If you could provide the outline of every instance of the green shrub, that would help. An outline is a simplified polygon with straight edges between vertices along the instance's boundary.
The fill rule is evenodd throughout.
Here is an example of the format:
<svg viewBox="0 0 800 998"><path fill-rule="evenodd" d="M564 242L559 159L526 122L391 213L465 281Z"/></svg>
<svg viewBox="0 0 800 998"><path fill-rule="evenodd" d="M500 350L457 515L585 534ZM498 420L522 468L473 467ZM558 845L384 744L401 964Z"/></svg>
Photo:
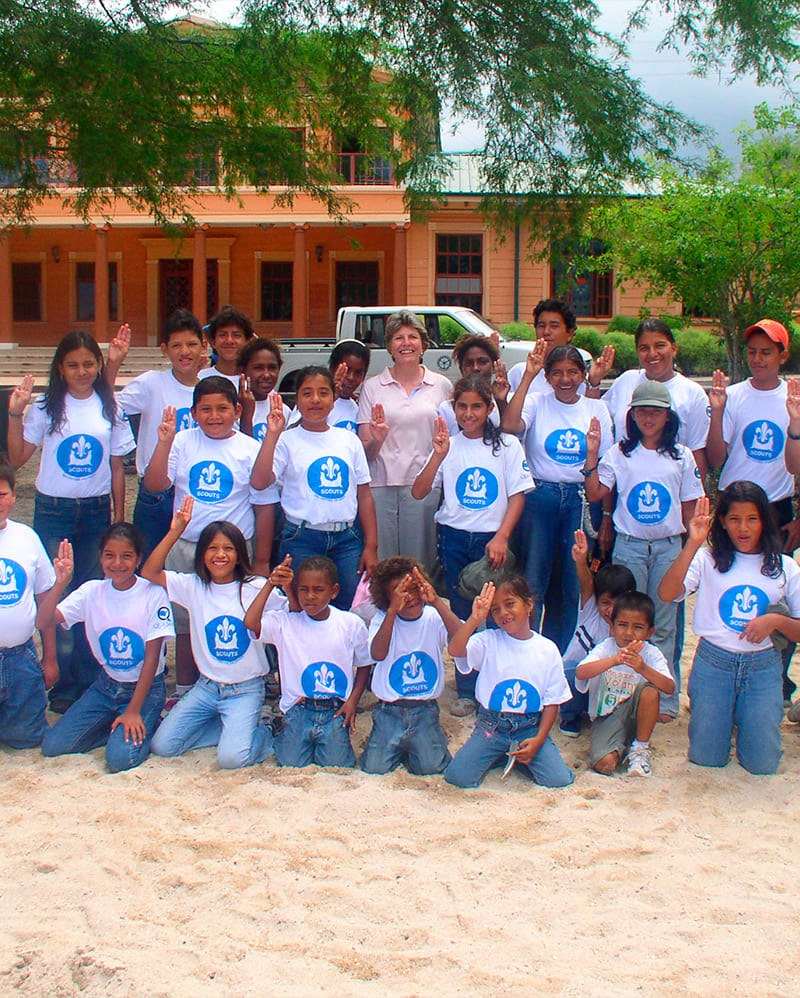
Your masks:
<svg viewBox="0 0 800 998"><path fill-rule="evenodd" d="M634 334L641 320L637 317L621 315L615 315L609 322L607 328L607 332L621 332L629 334Z"/></svg>
<svg viewBox="0 0 800 998"><path fill-rule="evenodd" d="M464 327L455 320L448 316L439 316L439 341L441 345L447 345L454 344L465 331Z"/></svg>
<svg viewBox="0 0 800 998"><path fill-rule="evenodd" d="M790 349L790 356L788 361L783 369L786 373L797 374L800 370L800 326L794 323L789 323L788 328L790 335L790 339L789 343Z"/></svg>
<svg viewBox="0 0 800 998"><path fill-rule="evenodd" d="M611 374L619 374L630 369L635 369L639 367L638 358L633 338L629 334L611 331L604 338L604 345L612 345L615 350L615 360Z"/></svg>
<svg viewBox="0 0 800 998"><path fill-rule="evenodd" d="M677 366L685 374L690 376L709 375L718 368L726 370L728 365L725 346L721 339L713 332L696 328L676 330L676 340L678 347Z"/></svg>
<svg viewBox="0 0 800 998"><path fill-rule="evenodd" d="M585 350L595 358L601 353L606 341L605 335L598 330L592 327L587 327L583 328L579 327L573 337L572 344L578 348Z"/></svg>
<svg viewBox="0 0 800 998"><path fill-rule="evenodd" d="M531 324L523 322L509 322L500 326L500 331L505 338L511 340L535 340L536 336L535 329Z"/></svg>
<svg viewBox="0 0 800 998"><path fill-rule="evenodd" d="M677 331L689 328L691 320L689 316L666 314L657 315L657 318L664 322L672 331Z"/></svg>

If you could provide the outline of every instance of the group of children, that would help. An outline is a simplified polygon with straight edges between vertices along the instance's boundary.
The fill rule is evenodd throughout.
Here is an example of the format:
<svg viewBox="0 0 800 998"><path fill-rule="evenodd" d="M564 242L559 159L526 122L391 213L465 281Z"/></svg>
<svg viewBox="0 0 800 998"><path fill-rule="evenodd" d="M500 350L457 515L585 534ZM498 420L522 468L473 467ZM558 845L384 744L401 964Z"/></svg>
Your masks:
<svg viewBox="0 0 800 998"><path fill-rule="evenodd" d="M47 756L105 747L110 770L129 769L148 757L215 745L222 769L254 765L274 753L279 765L356 765L351 738L357 706L368 683L377 699L360 765L368 773L387 773L403 762L413 774L441 773L454 786L476 787L493 765L522 767L542 786L563 787L575 778L549 734L561 711L561 732L578 736L586 712L592 720L589 763L597 772L651 775L650 739L657 722L677 715L676 602L698 591L694 628L701 639L690 680L689 759L702 765L725 766L735 730L737 758L750 773L774 773L779 763L784 671L778 644L800 641L800 569L786 554L771 499L788 484L780 468L788 420L779 369L787 357L788 332L768 319L747 331L751 381L728 390L718 373L711 391L711 462L733 464L711 520L696 448L688 441L671 385L660 328L644 330L640 338L653 358L631 390L622 428L602 401L586 396L586 360L570 345L538 340L512 396L495 405L505 372L496 364L494 381L473 372L455 384L450 413L436 418L430 454L410 493L419 500L441 485L443 499L436 517L447 602L437 593L423 565L401 556L378 562L375 506L353 398L367 371L370 352L357 341L337 345L328 368L306 367L296 380L296 411L290 414L276 390L282 358L277 344L255 337L246 316L227 306L206 330L217 360L205 370L205 331L188 311L172 315L161 339L171 370L140 375L115 397L112 388L131 336L123 326L105 358L88 333L70 333L57 348L46 395L32 403L32 379L25 378L9 399L9 465L0 468L0 740L16 748L40 745ZM458 698L477 702L476 729L452 758L438 718L446 647L456 660ZM581 528L587 501L600 504L617 531L613 562L590 574L588 538ZM14 472L41 447L33 530L13 520ZM139 489L132 524L125 523L122 457L135 446L127 416L138 414ZM560 559L565 619L546 609L554 641L535 630L553 564ZM176 701L165 715L164 641L176 636ZM280 718L264 718L265 685L276 649L280 681ZM368 625L350 609L366 595L375 613ZM64 716L50 729L45 722L45 686L51 687L50 707ZM466 573L477 565L483 574L472 599ZM521 572L514 572L514 536L523 540ZM32 639L35 626L42 632L41 664Z"/></svg>

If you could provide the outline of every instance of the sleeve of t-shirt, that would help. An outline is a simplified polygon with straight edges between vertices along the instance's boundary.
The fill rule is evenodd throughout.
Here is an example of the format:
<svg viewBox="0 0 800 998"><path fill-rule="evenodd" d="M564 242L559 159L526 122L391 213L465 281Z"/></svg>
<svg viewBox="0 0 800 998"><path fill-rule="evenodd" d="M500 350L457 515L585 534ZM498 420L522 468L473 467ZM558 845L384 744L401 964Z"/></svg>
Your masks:
<svg viewBox="0 0 800 998"><path fill-rule="evenodd" d="M698 588L706 560L709 556L707 549L700 549L695 555L690 564L684 580L684 594L676 599L675 602L680 602L687 596L695 592Z"/></svg>
<svg viewBox="0 0 800 998"><path fill-rule="evenodd" d="M65 629L69 629L75 624L86 620L86 608L91 602L97 587L97 580L89 580L58 603L57 608L64 618L62 625Z"/></svg>
<svg viewBox="0 0 800 998"><path fill-rule="evenodd" d="M131 381L117 393L116 398L119 406L128 414L138 414L147 410L151 400L151 393L148 386L146 375L143 374Z"/></svg>
<svg viewBox="0 0 800 998"><path fill-rule="evenodd" d="M487 630L473 634L467 641L467 656L454 659L459 672L467 674L471 671L480 671L485 660L487 645L491 631Z"/></svg>
<svg viewBox="0 0 800 998"><path fill-rule="evenodd" d="M374 403L373 396L373 387L370 383L372 378L363 385L359 399L356 421L359 424L370 423L372 416L372 407Z"/></svg>
<svg viewBox="0 0 800 998"><path fill-rule="evenodd" d="M183 443L182 434L177 434L173 439L168 457L167 474L170 482L175 485L179 464L184 450ZM186 434L187 438L189 434L187 430Z"/></svg>
<svg viewBox="0 0 800 998"><path fill-rule="evenodd" d="M374 660L370 655L369 644L369 634L366 623L355 615L351 614L353 619L349 621L352 633L353 663L355 668L371 665Z"/></svg>
<svg viewBox="0 0 800 998"><path fill-rule="evenodd" d="M31 542L36 551L36 565L33 583L33 589L35 596L48 591L55 583L56 579L53 565L38 535L33 534Z"/></svg>
<svg viewBox="0 0 800 998"><path fill-rule="evenodd" d="M278 609L269 607L269 600L262 615L258 640L264 643L278 643L281 638L285 626L288 621L288 603L286 608Z"/></svg>
<svg viewBox="0 0 800 998"><path fill-rule="evenodd" d="M280 502L280 491L274 483L263 489L258 490L250 486L249 493L249 499L251 504L255 506L269 505L273 505Z"/></svg>
<svg viewBox="0 0 800 998"><path fill-rule="evenodd" d="M611 655L616 648L616 643L610 638L602 641L595 646L578 664L576 668L585 663L596 661ZM591 677L584 679L579 679L576 674L574 682L577 690L582 693L587 693L592 679L597 677ZM609 641L613 641L613 645L609 645Z"/></svg>
<svg viewBox="0 0 800 998"><path fill-rule="evenodd" d="M127 416L122 411L118 411L117 416L112 427L111 440L111 456L123 456L129 453L135 448L136 444Z"/></svg>
<svg viewBox="0 0 800 998"><path fill-rule="evenodd" d="M710 424L709 403L705 393L698 387L698 391L692 393L687 422L687 445L692 451L705 448Z"/></svg>
<svg viewBox="0 0 800 998"><path fill-rule="evenodd" d="M786 583L785 598L790 610L792 617L800 619L800 566L789 556L784 555L782 560L785 573L786 573Z"/></svg>
<svg viewBox="0 0 800 998"><path fill-rule="evenodd" d="M189 610L191 601L195 593L195 580L198 578L192 573L181 573L173 571L165 571L166 589L171 601Z"/></svg>
<svg viewBox="0 0 800 998"><path fill-rule="evenodd" d="M354 476L357 485L369 484L371 481L371 475L369 469L365 451L362 443L359 438L348 431L343 431L350 434L352 438L352 456Z"/></svg>
<svg viewBox="0 0 800 998"><path fill-rule="evenodd" d="M170 602L166 590L153 583L147 597L148 609L147 630L145 636L146 641L161 638L171 638L175 636L174 623Z"/></svg>
<svg viewBox="0 0 800 998"><path fill-rule="evenodd" d="M642 653L642 657L646 665L665 677L672 678L670 672L666 659L662 652L654 645L646 641Z"/></svg>
<svg viewBox="0 0 800 998"><path fill-rule="evenodd" d="M531 428L535 421L537 403L537 399L541 396L537 393L530 392L527 396L523 404L521 412L521 420L524 425L525 433Z"/></svg>
<svg viewBox="0 0 800 998"><path fill-rule="evenodd" d="M40 446L48 430L49 424L49 417L40 404L44 396L41 396L30 405L25 413L23 424L23 439L27 442Z"/></svg>
<svg viewBox="0 0 800 998"><path fill-rule="evenodd" d="M617 444L600 459L597 472L599 481L605 486L610 489L616 485L616 470L615 459L620 452Z"/></svg>
<svg viewBox="0 0 800 998"><path fill-rule="evenodd" d="M727 402L723 411L722 424L722 436L725 443L728 448L732 447L736 433L736 425L735 403L729 394Z"/></svg>
<svg viewBox="0 0 800 998"><path fill-rule="evenodd" d="M534 486L530 471L527 466L525 454L520 441L515 437L504 434L502 438L503 446L502 451L505 468L507 488L507 493L509 497L520 493L524 493L532 490Z"/></svg>
<svg viewBox="0 0 800 998"><path fill-rule="evenodd" d="M601 430L601 438L599 450L599 456L603 456L611 447L614 443L614 432L612 419L607 408L603 406L597 406L596 408Z"/></svg>
<svg viewBox="0 0 800 998"><path fill-rule="evenodd" d="M275 477L275 482L279 487L283 485L284 476L288 462L288 445L284 434L281 434L275 446L273 458L273 473Z"/></svg>
<svg viewBox="0 0 800 998"><path fill-rule="evenodd" d="M692 452L688 448L683 450L682 461L682 474L680 496L681 501L688 501L700 498L705 494L698 469Z"/></svg>

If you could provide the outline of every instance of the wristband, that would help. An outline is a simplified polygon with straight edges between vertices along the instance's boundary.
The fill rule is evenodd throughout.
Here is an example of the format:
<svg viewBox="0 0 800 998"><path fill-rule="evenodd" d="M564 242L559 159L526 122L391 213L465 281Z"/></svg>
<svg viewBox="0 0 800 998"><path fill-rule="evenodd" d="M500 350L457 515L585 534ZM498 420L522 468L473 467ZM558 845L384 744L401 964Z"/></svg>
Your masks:
<svg viewBox="0 0 800 998"><path fill-rule="evenodd" d="M581 473L583 477L588 479L597 469L598 465L596 463L592 468L586 469L588 468L582 468Z"/></svg>
<svg viewBox="0 0 800 998"><path fill-rule="evenodd" d="M787 427L787 435L789 439L796 440L794 441L800 440L800 434L796 434L792 433Z"/></svg>
<svg viewBox="0 0 800 998"><path fill-rule="evenodd" d="M22 419L24 415L9 412L8 417L12 419ZM796 437L798 438L792 438L795 439L800 439L800 437Z"/></svg>
<svg viewBox="0 0 800 998"><path fill-rule="evenodd" d="M612 515L611 511L603 510L602 512L602 516L605 517L611 517Z"/></svg>

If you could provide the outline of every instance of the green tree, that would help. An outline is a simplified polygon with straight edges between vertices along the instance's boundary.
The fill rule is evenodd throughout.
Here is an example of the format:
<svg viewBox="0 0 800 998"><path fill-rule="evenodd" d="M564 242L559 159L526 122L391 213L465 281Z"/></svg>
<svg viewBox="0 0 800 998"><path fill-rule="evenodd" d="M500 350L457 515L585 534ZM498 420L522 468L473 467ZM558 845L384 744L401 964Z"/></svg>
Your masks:
<svg viewBox="0 0 800 998"><path fill-rule="evenodd" d="M486 181L490 190L514 195L513 210L537 211L536 196L613 190L646 174L641 149L667 156L698 129L669 107L654 102L624 68L624 43L598 30L596 5L590 0L436 0L427 3L359 0L244 0L242 25L235 30L164 19L177 8L189 15L194 0L0 0L0 175L0 219L7 225L29 219L54 178L69 176L77 191L72 200L76 214L102 211L119 197L163 220L178 217L189 221L197 183L187 169L188 158L221 159L220 175L204 178L234 198L237 185L249 182L263 191L287 181L286 200L302 190L321 200L333 214L347 211L347 203L333 189L339 178L330 138L349 138L366 152L393 160L399 179L423 202L438 193L443 167L437 140L438 119L445 104L453 117L479 119L486 127ZM785 74L799 53L793 39L800 22L798 6L785 0L643 0L629 30L635 32L651 10L669 10L674 22L664 44L687 44L702 72L720 58L731 62L733 75L748 72L773 80ZM305 126L307 145L300 146L290 126Z"/></svg>
<svg viewBox="0 0 800 998"><path fill-rule="evenodd" d="M729 162L713 151L697 177L670 171L663 173L658 194L607 202L590 216L590 231L601 234L608 247L607 260L614 265L618 283L626 279L648 286L654 295L667 293L693 311L717 319L725 341L732 379L741 380L743 334L747 327L765 316L787 322L800 301L800 158L800 118L792 107L774 113L762 105L757 109L755 127L739 132L743 168L737 173Z"/></svg>

